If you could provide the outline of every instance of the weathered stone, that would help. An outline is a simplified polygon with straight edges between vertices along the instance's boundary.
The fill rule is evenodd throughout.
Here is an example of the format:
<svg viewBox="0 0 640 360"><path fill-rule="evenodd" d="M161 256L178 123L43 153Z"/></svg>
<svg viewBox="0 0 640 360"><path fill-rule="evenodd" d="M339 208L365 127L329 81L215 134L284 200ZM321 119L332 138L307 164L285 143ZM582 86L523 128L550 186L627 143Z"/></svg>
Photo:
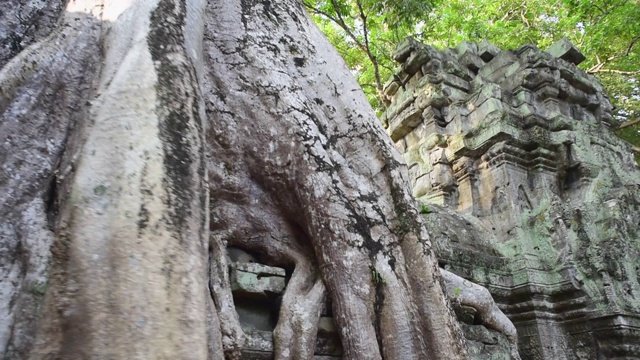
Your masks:
<svg viewBox="0 0 640 360"><path fill-rule="evenodd" d="M504 51L499 53L490 61L483 67L479 70L478 75L490 81L494 82L498 82L503 80L505 74L507 69L511 66L518 63L518 59L512 52Z"/></svg>
<svg viewBox="0 0 640 360"><path fill-rule="evenodd" d="M412 75L406 83L406 86L412 88L416 88L419 81L423 78L423 74L421 70L418 70L417 72Z"/></svg>
<svg viewBox="0 0 640 360"><path fill-rule="evenodd" d="M467 52L462 55L459 59L461 65L466 67L476 74L479 70L479 69L483 67L485 63L479 56L471 52Z"/></svg>
<svg viewBox="0 0 640 360"><path fill-rule="evenodd" d="M577 65L581 63L585 60L585 57L576 46L571 43L568 39L562 38L551 46L547 51L547 52L556 57Z"/></svg>
<svg viewBox="0 0 640 360"><path fill-rule="evenodd" d="M483 61L488 62L492 60L501 50L498 47L486 40L482 40L478 45L478 54Z"/></svg>
<svg viewBox="0 0 640 360"><path fill-rule="evenodd" d="M471 358L475 360L511 360L510 350L508 342L504 336L483 326L463 324L463 328L466 337Z"/></svg>
<svg viewBox="0 0 640 360"><path fill-rule="evenodd" d="M515 89L513 93L512 102L512 106L517 107L518 107L523 104L532 104L534 101L534 97L532 92L528 89L521 87L522 88Z"/></svg>
<svg viewBox="0 0 640 360"><path fill-rule="evenodd" d="M395 144L398 149L402 149L402 152L406 151L407 147L406 142L404 138L401 139L395 142Z"/></svg>
<svg viewBox="0 0 640 360"><path fill-rule="evenodd" d="M471 91L470 90L470 86L469 82L462 79L454 75L448 74L447 73L444 77L444 83L446 84L454 87L465 92Z"/></svg>
<svg viewBox="0 0 640 360"><path fill-rule="evenodd" d="M452 57L445 60L443 64L443 71L448 74L450 74L462 79L462 80L469 81L473 79L474 75L470 70L465 67L461 65L455 57Z"/></svg>
<svg viewBox="0 0 640 360"><path fill-rule="evenodd" d="M432 84L428 84L416 90L417 95L415 101L416 107L420 109L424 109L429 106L433 105L437 107L445 106L446 100L440 89Z"/></svg>
<svg viewBox="0 0 640 360"><path fill-rule="evenodd" d="M421 69L422 65L426 64L430 59L429 52L424 48L414 50L403 65L403 71L410 75L414 74Z"/></svg>
<svg viewBox="0 0 640 360"><path fill-rule="evenodd" d="M488 116L497 112L502 112L504 109L503 103L499 100L494 98L491 98L484 102L477 108L470 112L469 111L468 121L473 124L479 124L482 120L487 118Z"/></svg>
<svg viewBox="0 0 640 360"><path fill-rule="evenodd" d="M243 349L241 360L273 360L273 336L271 331L264 331L254 330L247 332L247 341ZM312 360L335 360L342 359L342 349L339 341L335 338L328 338L319 332L316 344L316 353Z"/></svg>
<svg viewBox="0 0 640 360"><path fill-rule="evenodd" d="M422 122L422 111L418 108L411 104L408 108L403 111L398 115L390 122L388 130L387 130L393 141L396 141L403 137L417 126Z"/></svg>
<svg viewBox="0 0 640 360"><path fill-rule="evenodd" d="M442 71L442 61L439 59L431 59L431 60L424 64L421 69L422 73L426 75L440 74Z"/></svg>
<svg viewBox="0 0 640 360"><path fill-rule="evenodd" d="M453 103L457 103L461 101L464 101L467 97L467 93L464 91L460 90L457 88L450 86L446 86L446 83L442 88L442 92L445 97L446 101L447 102L440 107Z"/></svg>
<svg viewBox="0 0 640 360"><path fill-rule="evenodd" d="M385 95L389 96L393 96L400 87L401 85L396 78L390 78L384 86L383 91Z"/></svg>
<svg viewBox="0 0 640 360"><path fill-rule="evenodd" d="M403 62L410 56L411 52L418 48L422 47L423 45L411 37L407 37L397 45L395 50L393 54L393 59L399 62Z"/></svg>
<svg viewBox="0 0 640 360"><path fill-rule="evenodd" d="M399 89L393 98L393 101L387 109L385 113L388 119L394 118L397 114L401 112L406 108L413 103L414 99L414 90L408 91L403 89Z"/></svg>
<svg viewBox="0 0 640 360"><path fill-rule="evenodd" d="M272 267L255 263L236 263L230 267L230 278L232 291L249 293L259 295L266 295L267 292L276 293L280 293L284 290L285 284L285 273L284 269Z"/></svg>
<svg viewBox="0 0 640 360"><path fill-rule="evenodd" d="M441 112L436 108L432 106L430 106L425 108L422 114L424 119L425 119L425 122L430 119L437 121L443 120Z"/></svg>
<svg viewBox="0 0 640 360"><path fill-rule="evenodd" d="M476 54L478 51L478 46L476 43L470 42L462 42L455 47L455 51L458 55L460 57L464 55L469 53L472 54Z"/></svg>

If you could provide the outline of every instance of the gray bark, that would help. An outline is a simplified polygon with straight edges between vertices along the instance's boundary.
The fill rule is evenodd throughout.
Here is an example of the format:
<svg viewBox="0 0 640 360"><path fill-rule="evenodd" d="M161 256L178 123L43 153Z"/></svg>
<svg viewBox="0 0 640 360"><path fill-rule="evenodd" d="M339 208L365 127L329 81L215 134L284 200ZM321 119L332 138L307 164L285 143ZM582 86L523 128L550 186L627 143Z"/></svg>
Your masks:
<svg viewBox="0 0 640 360"><path fill-rule="evenodd" d="M488 290L484 287L464 279L444 269L440 269L441 274L444 281L447 296L450 300L459 304L474 308L477 312L480 322L487 327L497 331L505 335L510 345L512 360L519 360L520 356L518 350L518 341L516 328L511 321L498 307Z"/></svg>
<svg viewBox="0 0 640 360"><path fill-rule="evenodd" d="M70 1L56 31L17 54L0 72L1 141L0 206L0 312L0 352L11 358L140 358L213 359L238 357L244 340L231 298L224 251L229 244L260 254L262 261L292 270L274 337L277 359L311 359L322 299L329 295L347 359L457 359L466 357L462 336L446 300L429 238L410 192L406 167L344 63L296 1L271 2L195 0Z"/></svg>

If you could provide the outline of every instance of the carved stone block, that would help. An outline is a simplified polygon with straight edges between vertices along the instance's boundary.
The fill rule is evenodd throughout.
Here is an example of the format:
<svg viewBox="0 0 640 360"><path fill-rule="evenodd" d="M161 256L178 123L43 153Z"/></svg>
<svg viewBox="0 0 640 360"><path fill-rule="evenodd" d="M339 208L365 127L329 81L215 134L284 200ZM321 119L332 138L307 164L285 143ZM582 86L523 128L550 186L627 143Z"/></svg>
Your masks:
<svg viewBox="0 0 640 360"><path fill-rule="evenodd" d="M272 267L255 263L236 263L230 267L230 279L232 291L260 295L264 295L268 292L273 293L281 293L285 287L285 273L284 269Z"/></svg>
<svg viewBox="0 0 640 360"><path fill-rule="evenodd" d="M577 65L584 61L585 57L576 46L574 46L567 38L562 38L551 46L547 51L547 52L556 57Z"/></svg>

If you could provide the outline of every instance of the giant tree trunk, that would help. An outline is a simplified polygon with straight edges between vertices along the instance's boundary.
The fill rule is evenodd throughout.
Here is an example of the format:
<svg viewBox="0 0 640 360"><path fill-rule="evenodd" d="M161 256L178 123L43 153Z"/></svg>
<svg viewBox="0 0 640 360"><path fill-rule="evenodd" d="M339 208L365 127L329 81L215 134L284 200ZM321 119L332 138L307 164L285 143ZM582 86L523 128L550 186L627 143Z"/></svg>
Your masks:
<svg viewBox="0 0 640 360"><path fill-rule="evenodd" d="M244 341L230 293L224 248L234 245L259 254L265 262L292 269L274 337L277 359L311 359L322 298L329 295L347 359L456 359L465 357L463 341L441 288L440 277L428 237L410 194L406 168L342 60L313 24L298 1L194 0L70 0L58 29L15 56L0 72L0 165L0 317L0 350L8 358L156 358L213 359L237 357Z"/></svg>

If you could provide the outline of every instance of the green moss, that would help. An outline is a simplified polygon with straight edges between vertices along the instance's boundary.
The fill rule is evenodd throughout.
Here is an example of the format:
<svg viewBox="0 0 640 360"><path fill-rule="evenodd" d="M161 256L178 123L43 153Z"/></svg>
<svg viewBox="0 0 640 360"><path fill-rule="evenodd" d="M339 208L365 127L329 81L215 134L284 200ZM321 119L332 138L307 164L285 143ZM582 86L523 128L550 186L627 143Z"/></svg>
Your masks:
<svg viewBox="0 0 640 360"><path fill-rule="evenodd" d="M43 296L45 295L47 287L47 283L46 282L38 281L33 281L31 284L31 291L34 295Z"/></svg>
<svg viewBox="0 0 640 360"><path fill-rule="evenodd" d="M420 213L423 214L428 214L432 212L432 211L427 205L423 204L422 204L420 209Z"/></svg>
<svg viewBox="0 0 640 360"><path fill-rule="evenodd" d="M94 194L100 196L104 195L106 193L107 187L104 185L97 185L93 190Z"/></svg>

